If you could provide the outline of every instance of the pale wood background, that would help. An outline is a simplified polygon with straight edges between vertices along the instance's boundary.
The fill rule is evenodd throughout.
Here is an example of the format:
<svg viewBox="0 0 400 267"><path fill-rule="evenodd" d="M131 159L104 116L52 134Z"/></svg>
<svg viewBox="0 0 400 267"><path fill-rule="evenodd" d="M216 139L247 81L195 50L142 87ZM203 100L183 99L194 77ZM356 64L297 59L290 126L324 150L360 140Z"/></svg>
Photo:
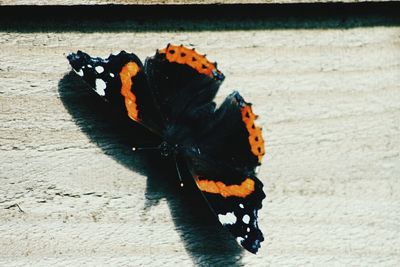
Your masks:
<svg viewBox="0 0 400 267"><path fill-rule="evenodd" d="M304 29L295 29L297 24L262 24L249 30L236 30L230 25L217 32L209 22L194 22L195 27L183 30L138 32L125 21L116 29L105 30L102 22L84 22L91 31L85 32L78 26L53 26L48 29L39 25L0 26L0 266L94 265L105 266L191 266L399 266L400 257L400 27L395 25L372 25L359 28L358 18L350 18L339 27L331 27L323 20L311 20ZM267 196L260 214L260 225L266 237L259 254L255 256L240 249L232 238L214 222L201 199L191 190L180 191L173 171L167 169L151 155L135 155L128 148L133 139L152 141L138 129L128 131L109 109L98 100L74 74L70 74L65 54L81 49L94 55L105 56L116 50L134 51L143 59L169 42L191 44L217 62L227 78L218 96L218 102L236 88L253 104L264 132L267 154L260 174ZM18 204L24 212L20 212L14 204Z"/></svg>
<svg viewBox="0 0 400 267"><path fill-rule="evenodd" d="M201 1L191 0L82 0L15 0L0 0L0 5L83 5L116 4L120 5L151 4L244 4L248 4L255 3L259 4L282 3L311 3L338 2L351 3L360 2L388 2L388 0L340 0L341 1L333 0L244 0L205 0Z"/></svg>

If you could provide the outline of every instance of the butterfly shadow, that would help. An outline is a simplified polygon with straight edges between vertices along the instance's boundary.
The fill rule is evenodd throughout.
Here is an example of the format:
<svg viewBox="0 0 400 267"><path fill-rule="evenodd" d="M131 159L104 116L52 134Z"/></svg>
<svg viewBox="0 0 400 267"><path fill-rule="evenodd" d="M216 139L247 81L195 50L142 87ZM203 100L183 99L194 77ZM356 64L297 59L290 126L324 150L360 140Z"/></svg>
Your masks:
<svg viewBox="0 0 400 267"><path fill-rule="evenodd" d="M185 186L180 189L175 166L154 152L145 152L135 153L131 151L131 146L144 146L160 142L157 137L149 135L148 131L139 125L127 119L121 114L115 111L91 92L88 86L71 71L61 79L58 84L59 95L62 103L82 132L88 136L91 142L96 144L102 151L120 164L131 170L147 177L147 182L145 194L145 205L142 212L146 213L150 209L156 207L161 200L165 199L168 204L175 227L186 250L195 265L200 266L242 266L243 249L238 245L227 230L221 227L197 188L196 188L192 178L184 175Z"/></svg>

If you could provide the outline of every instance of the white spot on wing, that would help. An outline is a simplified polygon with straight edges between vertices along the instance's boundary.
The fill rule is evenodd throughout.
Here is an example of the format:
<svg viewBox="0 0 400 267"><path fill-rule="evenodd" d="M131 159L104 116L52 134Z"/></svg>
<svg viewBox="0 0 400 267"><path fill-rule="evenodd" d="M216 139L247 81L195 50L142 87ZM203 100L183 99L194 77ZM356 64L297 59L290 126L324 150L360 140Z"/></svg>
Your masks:
<svg viewBox="0 0 400 267"><path fill-rule="evenodd" d="M229 212L225 214L218 214L218 218L221 223L221 224L225 225L228 224L232 224L236 223L237 219L233 212Z"/></svg>
<svg viewBox="0 0 400 267"><path fill-rule="evenodd" d="M114 77L116 76L112 73L108 74L112 77Z"/></svg>
<svg viewBox="0 0 400 267"><path fill-rule="evenodd" d="M101 73L105 70L104 69L102 66L96 66L95 68L96 72L100 74Z"/></svg>
<svg viewBox="0 0 400 267"><path fill-rule="evenodd" d="M250 220L249 214L248 216L247 214L243 216L242 221L246 224L248 224Z"/></svg>
<svg viewBox="0 0 400 267"><path fill-rule="evenodd" d="M246 232L250 232L250 228L248 226L246 230L248 231Z"/></svg>
<svg viewBox="0 0 400 267"><path fill-rule="evenodd" d="M241 203L240 202L239 207L243 209L244 207L245 206Z"/></svg>
<svg viewBox="0 0 400 267"><path fill-rule="evenodd" d="M88 64L87 66L88 68L92 68L92 65Z"/></svg>
<svg viewBox="0 0 400 267"><path fill-rule="evenodd" d="M84 74L82 69L81 69L78 71L77 71L74 69L73 69L75 73L82 77Z"/></svg>
<svg viewBox="0 0 400 267"><path fill-rule="evenodd" d="M96 89L95 89L98 94L102 96L106 95L105 94L106 84L102 79L96 79Z"/></svg>

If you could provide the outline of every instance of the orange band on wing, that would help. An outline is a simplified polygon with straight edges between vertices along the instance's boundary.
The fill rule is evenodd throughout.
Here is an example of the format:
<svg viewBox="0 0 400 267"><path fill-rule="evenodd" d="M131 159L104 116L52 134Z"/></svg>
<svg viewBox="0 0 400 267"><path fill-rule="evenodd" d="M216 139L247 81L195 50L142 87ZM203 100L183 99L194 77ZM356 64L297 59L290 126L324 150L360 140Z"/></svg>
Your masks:
<svg viewBox="0 0 400 267"><path fill-rule="evenodd" d="M183 46L168 45L166 48L159 51L160 54L166 54L166 59L170 62L175 62L181 64L185 64L198 71L199 73L204 74L214 79L213 71L217 72L218 74L222 73L216 68L216 64L209 61L207 59L204 55L201 55L194 51L194 49L190 49Z"/></svg>
<svg viewBox="0 0 400 267"><path fill-rule="evenodd" d="M136 76L137 74L140 70L139 66L135 63L133 62L128 62L126 65L125 64L119 74L120 76L122 86L121 89L121 93L124 97L125 99L125 103L128 114L128 115L132 120L137 121L138 121L138 112L136 100L136 96L133 94L131 90L132 86L132 77Z"/></svg>
<svg viewBox="0 0 400 267"><path fill-rule="evenodd" d="M264 146L264 141L262 135L262 130L260 127L256 127L254 123L255 120L258 116L254 114L250 105L251 104L246 104L245 106L241 108L242 119L245 124L247 130L249 134L249 135L248 139L250 144L251 150L254 155L258 157L258 161L261 163L262 158L265 153Z"/></svg>
<svg viewBox="0 0 400 267"><path fill-rule="evenodd" d="M254 188L255 184L253 179L247 178L239 185L226 185L222 182L218 181L206 180L202 180L197 177L195 177L196 183L200 190L208 193L219 194L226 198L232 196L244 198L254 192Z"/></svg>

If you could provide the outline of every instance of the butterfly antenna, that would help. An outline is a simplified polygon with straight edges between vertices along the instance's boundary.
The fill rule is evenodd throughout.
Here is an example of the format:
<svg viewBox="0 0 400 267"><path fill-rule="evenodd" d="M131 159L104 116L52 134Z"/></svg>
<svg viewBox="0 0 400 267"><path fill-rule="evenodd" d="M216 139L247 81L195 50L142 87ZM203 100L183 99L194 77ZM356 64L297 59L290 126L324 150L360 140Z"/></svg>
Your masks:
<svg viewBox="0 0 400 267"><path fill-rule="evenodd" d="M155 150L159 149L159 146L155 146L157 147L132 147L132 151L148 150Z"/></svg>
<svg viewBox="0 0 400 267"><path fill-rule="evenodd" d="M180 183L180 186L183 187L184 185L181 175L178 164L176 158L176 156L174 156L174 159L177 172Z"/></svg>

